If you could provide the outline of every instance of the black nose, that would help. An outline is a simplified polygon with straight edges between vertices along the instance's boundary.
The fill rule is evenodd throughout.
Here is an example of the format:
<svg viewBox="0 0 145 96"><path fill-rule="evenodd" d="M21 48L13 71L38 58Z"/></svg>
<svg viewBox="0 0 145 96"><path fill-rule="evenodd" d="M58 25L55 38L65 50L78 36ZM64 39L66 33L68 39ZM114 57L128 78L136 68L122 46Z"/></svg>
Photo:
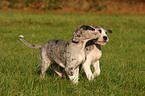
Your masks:
<svg viewBox="0 0 145 96"><path fill-rule="evenodd" d="M107 40L107 36L103 36L103 39L106 40Z"/></svg>

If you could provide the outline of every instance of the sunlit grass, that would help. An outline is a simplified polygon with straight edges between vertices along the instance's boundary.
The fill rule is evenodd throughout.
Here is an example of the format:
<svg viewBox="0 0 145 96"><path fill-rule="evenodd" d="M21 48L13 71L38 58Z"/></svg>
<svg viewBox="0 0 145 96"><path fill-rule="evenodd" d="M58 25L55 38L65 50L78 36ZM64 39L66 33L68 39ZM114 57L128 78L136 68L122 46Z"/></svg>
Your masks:
<svg viewBox="0 0 145 96"><path fill-rule="evenodd" d="M33 96L37 95L41 96L50 95L55 96L53 95L63 96L67 95L72 96L82 95L87 96L100 95L104 96L105 95L120 96L128 95L126 96L134 95L143 96L145 93L144 87L145 83L145 68L144 64L145 60L145 34L144 36L145 30L144 31L145 25L145 15L108 15L86 14L63 14L41 13L11 13L0 12L0 61L1 65L0 70L0 92L2 96L21 95L27 96L29 95ZM88 81L83 70L81 70L80 74L80 78L78 86L74 85L67 79L63 80L59 78L51 68L48 69L46 76L46 78L42 80L39 76L40 72L40 68L36 68L37 65L39 65L39 57L38 59L39 50L33 49L26 46L19 40L18 35L22 34L27 41L34 44L44 44L47 40L57 39L70 40L72 37L74 31L78 26L83 24L95 26L99 25L105 28L113 30L113 34L108 34L110 41L104 46L102 46L103 55L100 60L101 72L100 76L93 81Z"/></svg>

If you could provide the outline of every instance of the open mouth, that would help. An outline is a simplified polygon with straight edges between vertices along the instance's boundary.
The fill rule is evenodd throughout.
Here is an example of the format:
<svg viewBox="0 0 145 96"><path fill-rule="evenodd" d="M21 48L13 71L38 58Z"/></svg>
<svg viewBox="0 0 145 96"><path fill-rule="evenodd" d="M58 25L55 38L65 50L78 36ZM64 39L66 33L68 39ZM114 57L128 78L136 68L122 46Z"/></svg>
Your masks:
<svg viewBox="0 0 145 96"><path fill-rule="evenodd" d="M106 44L109 40L109 39L102 41L99 40L98 42L98 39L94 39L93 42L96 44L102 45L106 45Z"/></svg>
<svg viewBox="0 0 145 96"><path fill-rule="evenodd" d="M96 43L95 41L95 45L97 42L97 44L102 45L104 45L108 42L104 41L97 41Z"/></svg>

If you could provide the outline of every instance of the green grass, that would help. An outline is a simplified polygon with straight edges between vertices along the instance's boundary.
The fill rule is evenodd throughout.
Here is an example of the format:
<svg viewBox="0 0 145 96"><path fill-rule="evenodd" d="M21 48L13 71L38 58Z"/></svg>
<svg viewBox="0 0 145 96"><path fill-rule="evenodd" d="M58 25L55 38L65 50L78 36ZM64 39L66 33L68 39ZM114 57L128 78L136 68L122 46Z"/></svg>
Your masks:
<svg viewBox="0 0 145 96"><path fill-rule="evenodd" d="M94 96L141 96L145 95L145 33L145 15L111 15L83 14L68 14L36 13L32 13L14 12L16 13L8 12L0 12L0 68L0 96L11 96L15 95L22 96ZM67 79L63 80L56 75L54 75L54 71L50 68L47 70L46 78L42 80L39 75L40 73L40 68L36 68L37 65L39 65L39 50L33 49L26 46L19 40L18 36L21 34L25 36L25 40L31 43L36 44L44 44L47 40L57 39L70 40L72 37L74 31L78 26L84 24L95 26L98 25L113 30L113 34L108 34L110 41L104 46L102 46L103 54L102 58L100 60L101 74L93 81L88 81L83 70L81 70L79 82L78 86L74 85Z"/></svg>

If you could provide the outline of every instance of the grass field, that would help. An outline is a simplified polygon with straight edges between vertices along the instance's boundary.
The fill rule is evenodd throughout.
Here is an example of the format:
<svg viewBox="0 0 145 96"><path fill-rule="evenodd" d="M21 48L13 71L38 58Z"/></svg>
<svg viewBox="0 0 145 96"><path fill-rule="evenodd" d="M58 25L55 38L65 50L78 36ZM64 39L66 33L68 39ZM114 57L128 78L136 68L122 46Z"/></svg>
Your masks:
<svg viewBox="0 0 145 96"><path fill-rule="evenodd" d="M83 14L74 14L40 13L6 12L0 12L0 68L0 95L3 96L52 96L145 96L145 15L123 15ZM101 72L100 76L93 81L88 81L83 70L81 70L80 75L79 83L77 86L72 84L68 79L63 80L57 76L51 68L48 69L46 76L46 78L42 80L39 76L40 72L40 68L36 68L37 65L39 65L39 57L38 59L39 50L30 48L26 46L19 40L18 36L21 34L25 36L25 40L31 43L36 44L42 44L49 40L56 39L70 40L73 34L73 32L78 26L83 24L95 26L98 25L113 30L113 34L108 34L110 41L104 46L102 46L103 53L102 57L100 61Z"/></svg>

